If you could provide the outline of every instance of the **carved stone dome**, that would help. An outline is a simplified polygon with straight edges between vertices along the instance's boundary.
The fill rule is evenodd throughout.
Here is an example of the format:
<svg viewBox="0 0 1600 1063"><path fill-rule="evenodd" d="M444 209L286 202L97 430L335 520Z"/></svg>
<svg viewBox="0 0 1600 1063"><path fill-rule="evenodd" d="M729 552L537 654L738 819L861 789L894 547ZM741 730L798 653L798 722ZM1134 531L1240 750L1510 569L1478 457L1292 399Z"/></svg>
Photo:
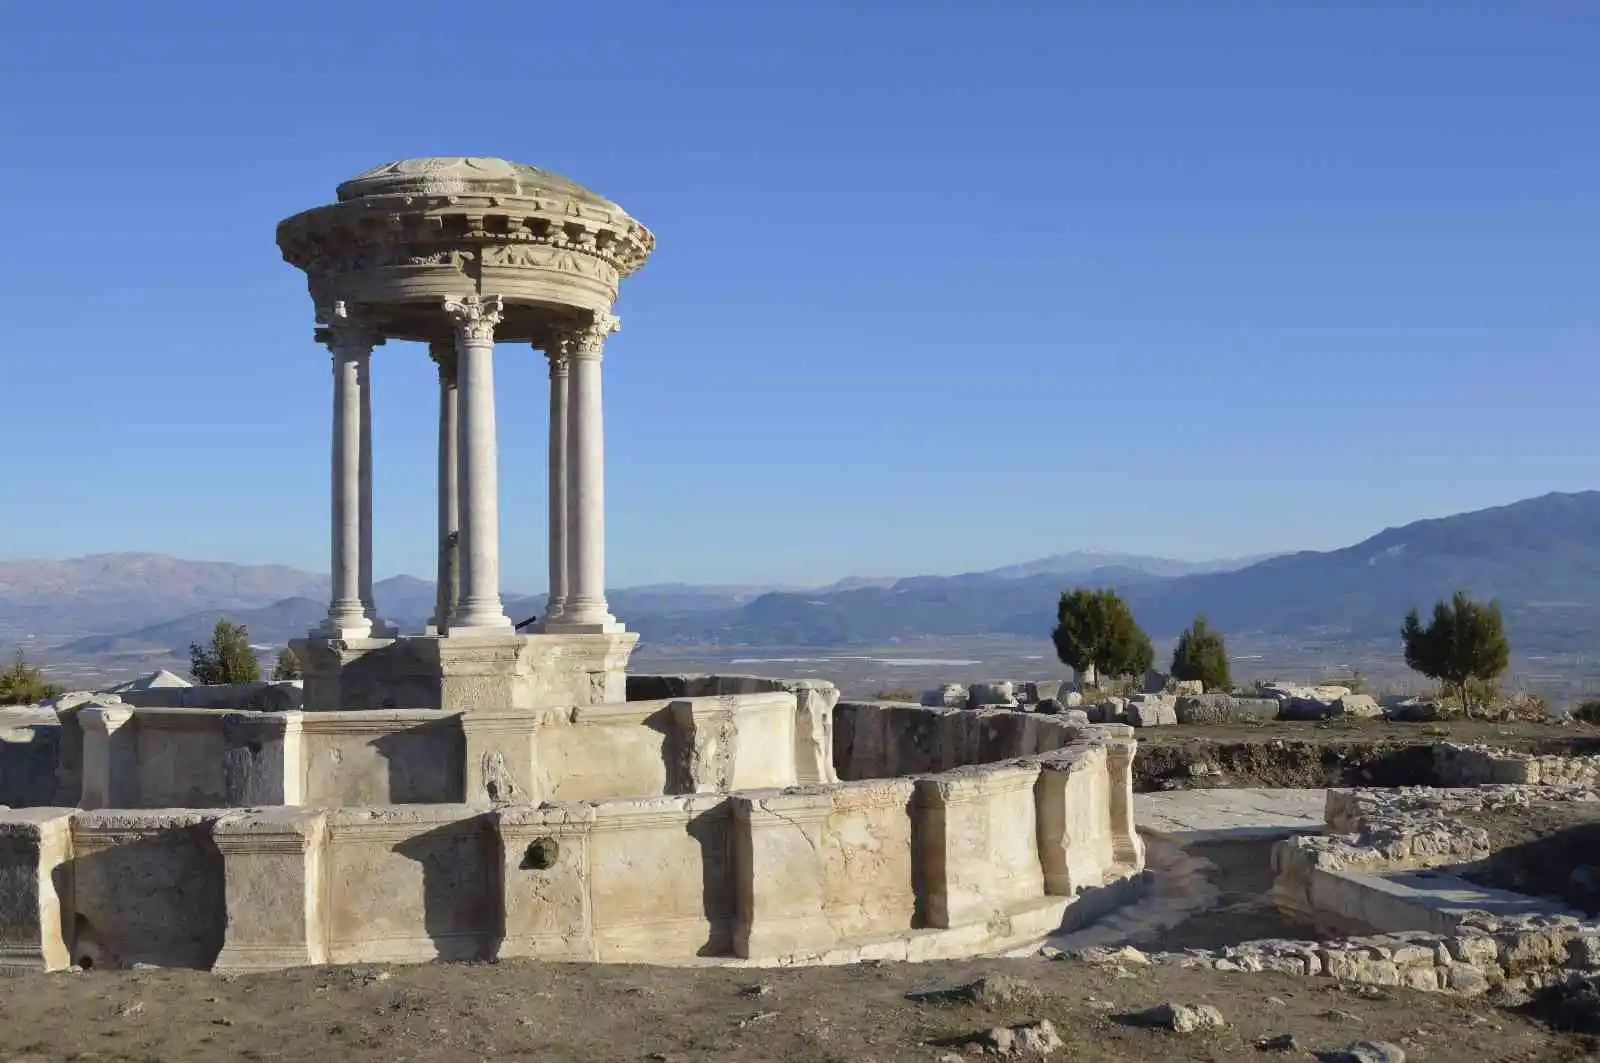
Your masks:
<svg viewBox="0 0 1600 1063"><path fill-rule="evenodd" d="M564 176L529 165L491 157L424 157L390 162L368 170L340 184L337 190L338 201L345 202L378 196L503 195L529 197L555 195L611 210L621 210L617 205Z"/></svg>

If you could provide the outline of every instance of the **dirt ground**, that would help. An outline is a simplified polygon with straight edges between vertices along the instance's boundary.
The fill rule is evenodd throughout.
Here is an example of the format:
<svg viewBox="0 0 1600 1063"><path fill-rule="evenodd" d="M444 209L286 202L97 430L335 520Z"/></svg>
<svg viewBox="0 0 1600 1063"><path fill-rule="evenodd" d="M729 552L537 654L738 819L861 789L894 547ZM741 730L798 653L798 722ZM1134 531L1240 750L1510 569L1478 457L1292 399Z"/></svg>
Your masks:
<svg viewBox="0 0 1600 1063"><path fill-rule="evenodd" d="M1464 826L1482 827L1489 832L1492 856L1486 868L1469 872L1466 876L1489 885L1564 901L1592 915L1600 915L1600 802L1549 802L1496 812L1464 814L1458 818Z"/></svg>
<svg viewBox="0 0 1600 1063"><path fill-rule="evenodd" d="M1268 939L1319 940L1326 936L1310 924L1287 916L1278 910L1271 897L1274 875L1270 855L1279 838L1192 843L1184 847L1185 855L1206 860L1213 866L1204 874L1218 892L1216 904L1159 934L1159 947L1164 950L1215 949L1248 941Z"/></svg>
<svg viewBox="0 0 1600 1063"><path fill-rule="evenodd" d="M231 977L188 971L97 972L0 978L0 1060L19 1063L51 1061L336 1060L340 1063L481 1060L683 1063L702 1060L932 1063L951 1053L968 1054L957 1042L974 1031L1047 1017L1068 1046L1053 1058L1113 1063L1154 1060L1229 1061L1304 1059L1362 1038L1399 1043L1411 1061L1517 1063L1589 1060L1600 1040L1553 1032L1519 1015L1452 998L1393 989L1369 997L1323 982L1278 975L1143 969L1127 976L1078 963L1035 959L754 971L510 963L327 968ZM914 1003L906 993L953 986L996 972L1023 978L1039 990L1040 997L1004 1005ZM1214 1004L1230 1024L1225 1030L1182 1035L1133 1026L1126 1015L1165 1001ZM1256 1041L1291 1033L1307 1053L1256 1050Z"/></svg>
<svg viewBox="0 0 1600 1063"><path fill-rule="evenodd" d="M1276 721L1253 725L1181 726L1140 730L1139 750L1134 762L1135 789L1140 792L1209 787L1269 787L1314 788L1357 785L1392 786L1433 784L1431 744L1442 741L1488 745L1540 754L1600 755L1600 727L1584 724L1506 723L1455 720L1447 723L1399 723L1380 720L1339 720L1318 722Z"/></svg>

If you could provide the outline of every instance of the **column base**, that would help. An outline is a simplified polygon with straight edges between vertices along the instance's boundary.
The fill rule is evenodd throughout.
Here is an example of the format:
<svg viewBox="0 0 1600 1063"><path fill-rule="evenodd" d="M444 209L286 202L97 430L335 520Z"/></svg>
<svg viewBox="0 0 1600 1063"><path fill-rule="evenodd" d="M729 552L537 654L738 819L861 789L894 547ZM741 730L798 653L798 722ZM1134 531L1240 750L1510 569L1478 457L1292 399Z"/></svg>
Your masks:
<svg viewBox="0 0 1600 1063"><path fill-rule="evenodd" d="M452 620L440 637L451 639L502 638L516 634L511 620L506 616L495 618Z"/></svg>
<svg viewBox="0 0 1600 1063"><path fill-rule="evenodd" d="M617 634L626 632L625 625L608 613L599 618L576 618L568 616L546 619L540 623L540 632L550 634Z"/></svg>
<svg viewBox="0 0 1600 1063"><path fill-rule="evenodd" d="M363 619L345 619L335 620L329 617L307 634L312 639L344 640L349 641L383 637L376 634L370 621Z"/></svg>

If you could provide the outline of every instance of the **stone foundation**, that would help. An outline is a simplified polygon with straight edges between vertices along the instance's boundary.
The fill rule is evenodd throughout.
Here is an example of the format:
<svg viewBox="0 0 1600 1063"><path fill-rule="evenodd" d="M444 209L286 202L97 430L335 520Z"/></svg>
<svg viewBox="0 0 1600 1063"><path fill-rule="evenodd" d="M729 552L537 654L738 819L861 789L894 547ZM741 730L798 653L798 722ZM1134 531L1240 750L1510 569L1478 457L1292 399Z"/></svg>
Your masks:
<svg viewBox="0 0 1600 1063"><path fill-rule="evenodd" d="M392 639L299 639L290 643L303 668L304 708L311 712L396 709L444 709L471 714L496 714L552 707L620 702L626 699L626 665L639 635L620 631L612 634L538 634L470 637L404 636Z"/></svg>
<svg viewBox="0 0 1600 1063"><path fill-rule="evenodd" d="M85 957L97 966L159 965L259 969L303 964L529 956L623 962L779 964L845 962L870 958L931 959L1018 947L1062 926L1074 904L1141 871L1130 819L1132 740L1123 727L1092 727L1050 753L910 778L489 808L457 803L336 808L0 811L3 966L53 970ZM692 719L677 754L701 784L739 778L739 753L727 764L717 699L685 699L638 711ZM756 715L793 721L789 695L763 694ZM864 706L853 711L858 723L887 711ZM793 750L781 727L765 741ZM581 708L567 721L576 742Z"/></svg>

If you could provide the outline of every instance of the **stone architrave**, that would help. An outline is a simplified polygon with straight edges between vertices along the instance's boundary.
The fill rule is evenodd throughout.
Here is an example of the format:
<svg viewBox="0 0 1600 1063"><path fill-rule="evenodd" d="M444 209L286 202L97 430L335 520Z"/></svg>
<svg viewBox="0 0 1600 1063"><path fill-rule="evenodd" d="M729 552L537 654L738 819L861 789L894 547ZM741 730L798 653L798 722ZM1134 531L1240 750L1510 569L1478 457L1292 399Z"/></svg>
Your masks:
<svg viewBox="0 0 1600 1063"><path fill-rule="evenodd" d="M451 635L513 634L513 628L500 599L499 576L498 464L493 382L493 352L496 327L502 319L505 305L499 296L480 297L476 292L460 298L445 298L442 307L455 326L459 401L458 410L458 488L460 495L462 593L449 626Z"/></svg>

